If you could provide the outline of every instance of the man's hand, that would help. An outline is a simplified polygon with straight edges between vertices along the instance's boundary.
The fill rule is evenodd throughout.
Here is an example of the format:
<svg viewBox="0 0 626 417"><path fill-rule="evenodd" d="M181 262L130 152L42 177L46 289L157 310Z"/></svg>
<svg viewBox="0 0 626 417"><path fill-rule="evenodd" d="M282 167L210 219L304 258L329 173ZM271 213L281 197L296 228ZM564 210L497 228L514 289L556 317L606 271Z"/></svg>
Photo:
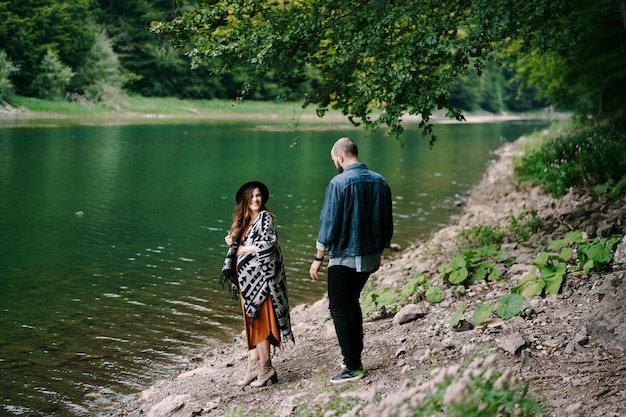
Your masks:
<svg viewBox="0 0 626 417"><path fill-rule="evenodd" d="M313 280L317 280L319 277L319 271L323 262L324 261L318 260L320 261L313 261L310 268L310 276Z"/></svg>

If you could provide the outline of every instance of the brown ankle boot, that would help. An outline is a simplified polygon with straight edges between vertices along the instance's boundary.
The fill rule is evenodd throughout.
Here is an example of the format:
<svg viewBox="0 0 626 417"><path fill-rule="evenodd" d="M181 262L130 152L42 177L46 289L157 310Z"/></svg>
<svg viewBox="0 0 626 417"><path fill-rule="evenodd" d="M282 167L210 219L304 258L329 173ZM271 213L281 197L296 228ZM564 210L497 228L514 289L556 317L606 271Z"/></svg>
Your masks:
<svg viewBox="0 0 626 417"><path fill-rule="evenodd" d="M261 368L258 374L256 381L252 382L249 386L256 387L260 387L265 385L269 380L273 384L278 382L278 378L276 372L274 368L271 364L271 361L261 363Z"/></svg>
<svg viewBox="0 0 626 417"><path fill-rule="evenodd" d="M254 360L250 359L248 361L246 372L242 379L238 380L236 385L243 386L248 385L257 378L258 373L258 369L259 359Z"/></svg>

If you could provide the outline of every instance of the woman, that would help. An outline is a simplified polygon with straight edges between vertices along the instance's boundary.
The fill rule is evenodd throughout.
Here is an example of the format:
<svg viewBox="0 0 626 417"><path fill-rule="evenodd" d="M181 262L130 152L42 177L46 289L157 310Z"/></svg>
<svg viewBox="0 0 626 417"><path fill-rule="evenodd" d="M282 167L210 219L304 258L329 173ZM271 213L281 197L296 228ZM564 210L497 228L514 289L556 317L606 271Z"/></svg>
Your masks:
<svg viewBox="0 0 626 417"><path fill-rule="evenodd" d="M268 188L262 182L252 181L241 186L235 195L236 205L233 215L233 222L225 241L229 249L222 273L227 277L233 270L238 278L230 280L237 283L243 311L246 342L249 353L247 369L243 378L236 383L241 386L248 385L259 387L264 385L269 381L276 383L278 379L270 358L270 344L281 348L281 336L293 342L294 338L291 329L286 283L286 278L282 256L274 224L274 216L264 207L269 198ZM230 263L236 258L236 268Z"/></svg>

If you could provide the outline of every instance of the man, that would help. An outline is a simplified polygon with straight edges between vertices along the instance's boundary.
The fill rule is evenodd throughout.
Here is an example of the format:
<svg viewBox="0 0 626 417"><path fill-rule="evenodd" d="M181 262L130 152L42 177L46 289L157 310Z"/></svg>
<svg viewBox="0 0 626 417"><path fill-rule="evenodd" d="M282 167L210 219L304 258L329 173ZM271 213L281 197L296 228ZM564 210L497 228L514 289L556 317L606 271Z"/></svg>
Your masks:
<svg viewBox="0 0 626 417"><path fill-rule="evenodd" d="M310 277L317 281L324 256L327 252L330 258L328 265L328 287L329 307L344 360L344 368L341 373L331 378L331 383L341 383L361 379L364 374L361 358L363 347L363 327L362 314L359 302L360 294L370 274L379 269L382 251L389 247L393 231L391 193L388 183L381 175L368 169L364 163L359 162L357 145L350 139L345 137L338 140L331 149L331 157L339 173L328 183L320 219L320 228L316 244L316 255L310 269Z"/></svg>

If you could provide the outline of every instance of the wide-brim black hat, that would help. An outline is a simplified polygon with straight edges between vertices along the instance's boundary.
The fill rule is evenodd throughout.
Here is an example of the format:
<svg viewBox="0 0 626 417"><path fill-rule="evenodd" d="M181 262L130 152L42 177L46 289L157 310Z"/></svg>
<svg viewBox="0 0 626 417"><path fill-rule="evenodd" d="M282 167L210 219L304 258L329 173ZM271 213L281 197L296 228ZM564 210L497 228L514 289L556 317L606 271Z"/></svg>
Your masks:
<svg viewBox="0 0 626 417"><path fill-rule="evenodd" d="M236 203L239 203L243 192L249 188L255 189L253 188L259 188L262 196L262 204L266 204L269 199L269 191L266 185L259 181L251 181L242 185L238 190L236 194L235 199Z"/></svg>

